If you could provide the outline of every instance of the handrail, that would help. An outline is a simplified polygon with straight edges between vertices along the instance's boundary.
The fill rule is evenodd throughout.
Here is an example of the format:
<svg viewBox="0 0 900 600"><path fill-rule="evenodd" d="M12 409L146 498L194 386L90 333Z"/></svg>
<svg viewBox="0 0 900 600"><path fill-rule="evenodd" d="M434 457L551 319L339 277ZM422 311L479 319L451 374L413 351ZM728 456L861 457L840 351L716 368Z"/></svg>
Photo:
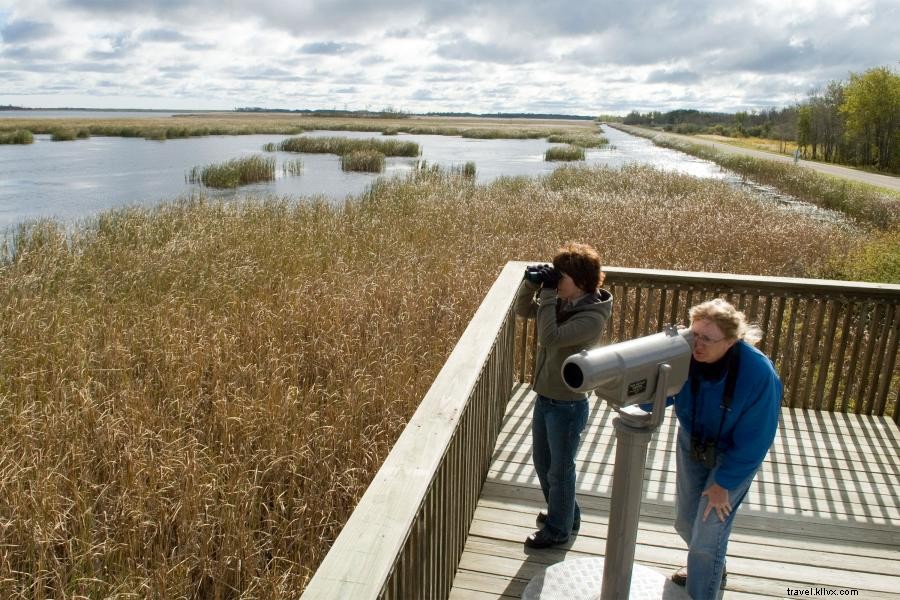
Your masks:
<svg viewBox="0 0 900 600"><path fill-rule="evenodd" d="M448 595L513 386L515 318L510 309L522 277L522 265L510 262L501 272L432 385L305 590L302 599L444 598Z"/></svg>
<svg viewBox="0 0 900 600"><path fill-rule="evenodd" d="M774 362L784 384L784 404L790 407L873 415L891 415L900 424L900 411L897 407L900 382L897 359L900 330L900 285L790 278L637 269L607 268L606 286L614 296L613 317L603 339L608 343L658 332L666 323L687 324L689 307L712 297L723 297L745 312L749 320L759 325L764 334L759 346Z"/></svg>

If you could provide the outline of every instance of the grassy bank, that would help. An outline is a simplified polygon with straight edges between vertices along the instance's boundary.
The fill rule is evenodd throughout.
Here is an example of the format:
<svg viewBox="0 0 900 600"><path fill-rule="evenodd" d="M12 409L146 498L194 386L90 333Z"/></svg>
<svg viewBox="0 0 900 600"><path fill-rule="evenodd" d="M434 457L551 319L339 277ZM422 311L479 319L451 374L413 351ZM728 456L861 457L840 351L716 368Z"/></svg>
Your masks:
<svg viewBox="0 0 900 600"><path fill-rule="evenodd" d="M4 132L0 132L0 144L19 144L24 145L33 143L34 141L33 135L31 131L22 129L13 130Z"/></svg>
<svg viewBox="0 0 900 600"><path fill-rule="evenodd" d="M398 157L415 157L419 155L420 151L418 144L413 142L396 140L360 139L337 137L315 137L304 136L289 138L281 142L278 146L278 150L290 152L336 154L342 156L355 152L378 152L385 156Z"/></svg>
<svg viewBox="0 0 900 600"><path fill-rule="evenodd" d="M601 135L575 134L554 134L547 137L548 143L557 143L568 144L585 148L598 148L608 144L609 140Z"/></svg>
<svg viewBox="0 0 900 600"><path fill-rule="evenodd" d="M596 124L590 121L570 121L531 119L508 119L433 117L387 118L321 117L266 113L250 114L228 113L215 113L161 118L111 119L4 119L0 124L0 136L22 128L38 134L49 133L61 129L83 129L92 136L137 137L154 140L161 140L213 135L277 134L294 135L313 130L356 131L378 132L393 135L400 133L442 135L450 135L486 139L517 139L540 138L550 135L588 135L596 131Z"/></svg>
<svg viewBox="0 0 900 600"><path fill-rule="evenodd" d="M757 202L722 183L635 167L622 170L562 168L544 179L504 178L485 186L429 168L402 180L379 181L369 194L342 203L264 199L230 204L198 200L107 213L67 234L61 225L45 222L23 226L0 263L0 525L0 597L14 599L135 597L144 598L297 598L505 262L511 259L548 259L564 239L592 242L609 265L794 276L818 276L838 257L861 244L857 233Z"/></svg>
<svg viewBox="0 0 900 600"><path fill-rule="evenodd" d="M275 177L275 158L255 155L230 160L220 164L215 164L199 167L194 167L188 174L186 178L189 183L199 183L212 188L232 188L262 181L273 181Z"/></svg>
<svg viewBox="0 0 900 600"><path fill-rule="evenodd" d="M785 193L812 204L841 212L856 220L883 230L889 230L900 225L900 195L861 183L844 180L819 173L793 164L721 152L713 148L680 140L661 134L652 133L639 129L621 127L629 133L652 139L655 144L680 151L709 160L760 183L772 186Z"/></svg>

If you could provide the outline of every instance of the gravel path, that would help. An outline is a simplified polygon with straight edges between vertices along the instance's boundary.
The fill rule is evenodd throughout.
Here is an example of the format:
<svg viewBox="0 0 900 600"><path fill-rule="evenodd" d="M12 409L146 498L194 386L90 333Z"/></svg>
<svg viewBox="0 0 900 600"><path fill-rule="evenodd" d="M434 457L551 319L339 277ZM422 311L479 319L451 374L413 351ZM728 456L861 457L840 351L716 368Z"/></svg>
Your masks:
<svg viewBox="0 0 900 600"><path fill-rule="evenodd" d="M798 165L830 175L851 180L858 181L896 191L900 191L900 177L895 176L871 173L848 167L832 164L800 159ZM643 128L628 126L631 128L664 135L692 143L710 146L721 152L735 154L741 154L774 161L793 162L794 158L780 154L746 148L693 136L676 134Z"/></svg>

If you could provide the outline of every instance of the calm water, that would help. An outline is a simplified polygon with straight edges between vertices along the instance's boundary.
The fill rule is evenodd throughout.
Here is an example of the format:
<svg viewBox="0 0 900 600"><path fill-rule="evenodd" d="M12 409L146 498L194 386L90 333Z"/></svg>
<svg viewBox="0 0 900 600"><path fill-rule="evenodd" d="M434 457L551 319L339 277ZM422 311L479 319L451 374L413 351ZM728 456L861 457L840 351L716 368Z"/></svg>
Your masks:
<svg viewBox="0 0 900 600"><path fill-rule="evenodd" d="M338 156L276 152L276 180L226 191L209 190L185 181L186 173L193 167L262 152L263 144L281 142L287 135L216 136L160 141L126 138L101 137L67 142L51 142L49 135L37 135L32 145L0 145L0 229L31 219L53 217L69 223L107 209L137 204L152 205L161 201L203 192L210 196L230 198L250 194L303 196L320 195L336 200L364 192L375 179L376 175L342 172ZM561 164L544 162L543 154L550 145L544 140L478 140L447 136L403 135L392 138L364 132L311 132L304 135L333 135L360 138L402 139L418 142L422 152L420 159L447 167L463 165L466 161L475 161L478 181L487 182L502 176L537 176L550 172ZM713 163L655 146L649 141L605 127L605 134L612 144L607 148L587 151L586 164L619 167L627 163L644 163L701 177L740 181ZM383 176L388 177L405 173L414 168L417 158L389 158ZM299 176L283 176L281 166L284 160L302 159L304 170Z"/></svg>

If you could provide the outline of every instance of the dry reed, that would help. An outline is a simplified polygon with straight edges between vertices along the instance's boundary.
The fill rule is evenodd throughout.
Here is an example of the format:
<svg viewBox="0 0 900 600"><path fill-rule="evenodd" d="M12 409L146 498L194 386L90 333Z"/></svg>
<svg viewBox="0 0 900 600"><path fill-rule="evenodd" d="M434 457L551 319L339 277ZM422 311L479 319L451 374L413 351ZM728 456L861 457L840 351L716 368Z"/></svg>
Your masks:
<svg viewBox="0 0 900 600"><path fill-rule="evenodd" d="M359 150L354 150L341 156L341 167L342 171L361 172L379 173L384 170L385 160L385 154L376 150L364 149Z"/></svg>
<svg viewBox="0 0 900 600"><path fill-rule="evenodd" d="M566 167L543 179L505 178L484 186L433 168L415 172L404 180L379 180L367 195L335 204L315 200L263 199L226 203L198 198L150 208L109 212L67 234L59 224L42 222L20 227L0 266L0 597L14 599L76 598L297 598L503 265L509 259L547 260L562 241L573 238L594 244L610 265L794 276L816 275L832 255L854 246L856 233L763 204L725 185L638 167L616 170Z"/></svg>

